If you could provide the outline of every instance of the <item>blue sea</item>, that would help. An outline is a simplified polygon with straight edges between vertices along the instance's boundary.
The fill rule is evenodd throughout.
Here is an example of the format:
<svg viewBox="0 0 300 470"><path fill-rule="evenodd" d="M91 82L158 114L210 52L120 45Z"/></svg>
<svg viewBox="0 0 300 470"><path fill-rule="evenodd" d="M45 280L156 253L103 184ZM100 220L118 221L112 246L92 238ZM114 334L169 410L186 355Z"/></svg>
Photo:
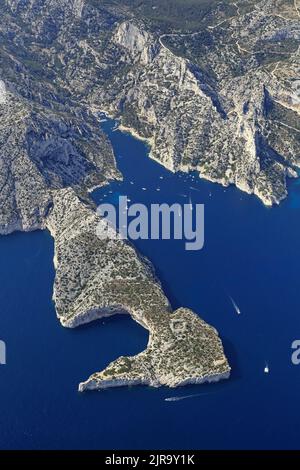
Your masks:
<svg viewBox="0 0 300 470"><path fill-rule="evenodd" d="M197 179L194 175L172 174L148 157L148 148L144 143L114 129L115 122L108 121L102 125L112 142L124 179L94 192L95 202L118 202L118 196L127 195L132 202L151 203L186 203L191 195L192 203L205 203L205 247L199 252L185 251L184 241L136 241L135 246L151 260L174 309L183 306L191 308L219 331L232 368L231 379L216 384L191 386L175 390L140 387L114 389L81 394L77 392L78 383L121 355L133 355L146 348L148 333L128 317L117 316L71 330L62 328L56 318L52 297L54 274L53 261L53 242L48 232L18 233L0 238L0 338L7 344L7 364L0 367L0 449L282 449L299 448L299 422L300 366L293 365L291 359L293 341L300 338L300 246L300 181L294 180L289 183L290 197L277 208L267 209L256 197L247 195L232 187L227 188ZM165 397L197 395L180 401L167 402ZM240 316L234 309L231 299L240 307ZM270 373L263 372L267 364Z"/></svg>

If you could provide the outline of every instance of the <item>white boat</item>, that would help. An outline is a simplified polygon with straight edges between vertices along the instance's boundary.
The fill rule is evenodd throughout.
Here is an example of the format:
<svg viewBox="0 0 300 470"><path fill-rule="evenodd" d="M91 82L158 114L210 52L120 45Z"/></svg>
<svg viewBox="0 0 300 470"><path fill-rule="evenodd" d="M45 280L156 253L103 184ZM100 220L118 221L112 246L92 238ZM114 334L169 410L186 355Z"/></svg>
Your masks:
<svg viewBox="0 0 300 470"><path fill-rule="evenodd" d="M266 374L269 374L270 370L269 369L269 365L266 363L264 370L265 375Z"/></svg>

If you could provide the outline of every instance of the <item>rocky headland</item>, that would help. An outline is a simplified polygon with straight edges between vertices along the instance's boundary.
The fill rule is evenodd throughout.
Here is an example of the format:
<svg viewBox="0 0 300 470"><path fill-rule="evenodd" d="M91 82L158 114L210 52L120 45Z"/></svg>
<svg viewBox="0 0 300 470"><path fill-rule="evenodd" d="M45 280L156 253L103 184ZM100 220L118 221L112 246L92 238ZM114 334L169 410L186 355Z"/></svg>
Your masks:
<svg viewBox="0 0 300 470"><path fill-rule="evenodd" d="M173 386L214 380L228 376L230 369L217 333L194 313L183 308L173 312L149 263L140 257L133 247L122 239L103 240L96 234L102 223L89 197L90 190L120 177L110 143L99 128L97 113L103 111L121 120L122 126L150 143L152 156L172 171L197 171L201 177L227 186L233 184L245 192L255 194L268 206L278 203L287 196L287 178L296 177L299 167L299 61L300 17L298 1L280 0L228 2L228 8L213 5L197 31L164 30L118 2L90 0L1 0L0 34L0 233L4 235L19 230L49 229L54 238L56 276L54 290L54 300L58 317L64 326L71 327L108 315L127 313L149 331L149 344L145 351L133 358L121 358L80 385L80 390L138 383Z"/></svg>

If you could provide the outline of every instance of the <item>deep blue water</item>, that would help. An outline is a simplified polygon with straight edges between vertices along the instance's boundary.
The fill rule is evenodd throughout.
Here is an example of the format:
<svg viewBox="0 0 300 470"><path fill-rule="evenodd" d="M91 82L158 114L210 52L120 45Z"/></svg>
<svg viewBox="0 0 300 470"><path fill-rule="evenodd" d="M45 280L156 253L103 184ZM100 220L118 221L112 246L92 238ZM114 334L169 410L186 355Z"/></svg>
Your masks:
<svg viewBox="0 0 300 470"><path fill-rule="evenodd" d="M191 195L193 203L205 203L205 248L198 252L186 252L182 241L137 241L136 245L153 263L174 308L181 306L190 307L219 330L233 370L231 379L212 385L193 386L174 391L142 387L117 389L81 394L77 392L77 384L121 355L135 354L146 347L148 333L126 316L118 316L73 330L63 329L57 320L51 298L54 275L52 239L47 232L19 233L0 238L0 338L7 343L7 365L0 366L0 448L104 448L108 449L143 448L169 449L190 448L299 448L299 420L300 367L291 364L291 342L300 338L299 279L300 255L300 186L298 181L290 182L290 197L278 208L266 209L256 197L246 195L233 188L228 189L184 175L174 175L148 158L145 144L117 131L112 133L113 123L109 122L103 125L112 141L124 180L95 192L95 201L117 202L119 194L128 195L132 202L143 202L148 205L154 202L188 202L184 195ZM165 396L202 394L196 397L176 402L164 402ZM235 300L242 312L240 316L236 314L229 297ZM263 373L266 361L271 369L269 374Z"/></svg>

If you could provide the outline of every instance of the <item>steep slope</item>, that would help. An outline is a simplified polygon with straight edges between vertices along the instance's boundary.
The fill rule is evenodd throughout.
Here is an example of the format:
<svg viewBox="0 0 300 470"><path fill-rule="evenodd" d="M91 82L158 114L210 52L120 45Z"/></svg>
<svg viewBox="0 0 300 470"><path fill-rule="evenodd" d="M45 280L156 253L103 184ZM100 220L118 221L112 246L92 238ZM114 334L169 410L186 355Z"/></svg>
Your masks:
<svg viewBox="0 0 300 470"><path fill-rule="evenodd" d="M102 185L110 179L118 178L113 152L104 135L99 131L97 121L90 116L81 115L73 116L66 112L59 112L30 102L16 93L9 82L3 83L5 87L5 97L0 104L0 131L1 153L0 163L1 167L0 178L1 193L0 198L0 233L6 234L16 230L31 230L44 227L44 222L52 203L51 190L59 188L72 187L76 189L79 194L95 186Z"/></svg>

